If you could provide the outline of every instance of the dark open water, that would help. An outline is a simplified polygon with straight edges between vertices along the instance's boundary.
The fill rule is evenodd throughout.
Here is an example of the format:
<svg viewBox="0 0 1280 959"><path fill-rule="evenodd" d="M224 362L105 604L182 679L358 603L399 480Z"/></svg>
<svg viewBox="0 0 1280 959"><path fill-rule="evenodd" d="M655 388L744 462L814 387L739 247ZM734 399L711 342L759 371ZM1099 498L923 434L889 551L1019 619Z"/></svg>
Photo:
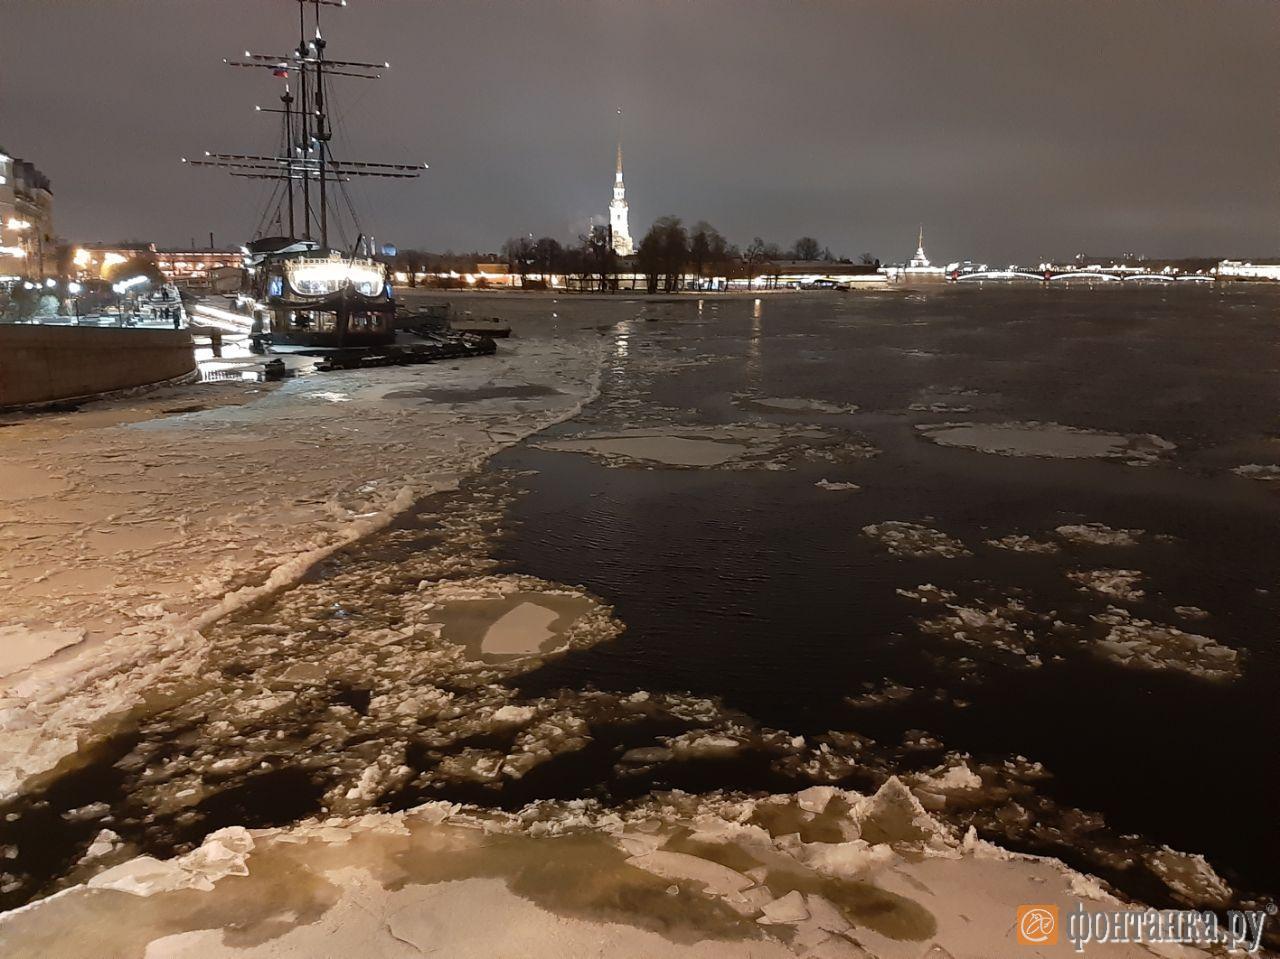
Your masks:
<svg viewBox="0 0 1280 959"><path fill-rule="evenodd" d="M586 587L615 606L628 631L617 641L560 657L521 683L530 695L563 687L689 691L722 699L768 726L808 735L851 729L893 744L909 730L926 730L950 748L992 760L1017 755L1043 763L1054 776L1043 788L1057 803L1103 813L1110 828L1206 855L1225 877L1257 892L1280 889L1280 790L1275 743L1280 697L1280 485L1236 476L1231 467L1280 462L1280 296L1266 289L996 287L889 295L799 296L644 307L645 318L618 329L600 401L552 435L572 436L658 421L815 423L859 430L884 452L875 459L839 466L821 463L776 472L608 467L584 455L519 447L495 459L499 467L534 470L513 509L514 532L498 553L512 568ZM1130 670L1081 651L1029 670L921 635L916 607L894 591L932 582L968 600L1019 596L1028 606L1084 625L1108 603L1073 587L1064 571L1119 566L1144 572L1146 595L1131 611L1247 651L1240 680L1218 684L1180 673ZM1178 446L1161 464L1143 468L1110 461L1017 458L935 445L915 434L915 423L1045 421L1125 433L1155 433ZM982 540L1016 532L1044 538L1058 525L1084 521L1147 531L1136 547L1073 547L1051 557L984 548ZM975 552L969 559L893 558L859 529L886 520L917 521L960 538ZM745 411L732 396L746 392L766 397L805 397L861 407L850 416ZM945 696L920 696L874 708L853 708L844 699L886 679ZM971 405L968 413L910 411L921 402ZM861 484L862 492L830 492L813 485L822 478ZM1173 606L1198 606L1212 614L1202 622L1181 622ZM951 668L961 654L978 659L976 674ZM673 370L671 359L720 358Z"/></svg>
<svg viewBox="0 0 1280 959"><path fill-rule="evenodd" d="M944 814L1009 847L1057 855L1155 906L1177 901L1139 860L1158 843L1205 856L1243 898L1280 892L1276 734L1280 712L1280 485L1234 475L1235 466L1280 464L1278 292L1263 287L1046 289L1035 286L733 300L545 303L569 321L596 327L625 310L636 314L610 331L602 395L578 417L493 459L490 472L420 504L396 525L321 563L303 583L232 617L216 629L206 675L189 690L179 682L43 788L0 809L2 909L21 904L74 880L76 863L105 824L137 851L172 856L224 824L275 825L326 813L325 792L382 753L427 778L369 799L371 808L403 808L433 797L514 808L535 799L591 797L620 802L655 789L785 791L812 785L815 773L783 763L763 745L733 755L628 765L627 752L706 725L707 719L664 712L609 720L583 691L691 693L721 700L742 728L784 730L813 742L833 729L857 756L851 770L819 780L872 789L889 773L929 769L959 751L997 771L1013 756L1044 764L1052 778L988 778L986 797ZM398 688L394 670L281 685L284 663L360 662L366 636L411 617L419 581L488 573L490 548L506 570L585 587L614 606L626 632L503 679L454 671L458 695L502 680L528 698L549 694L590 727L586 743L513 778L482 784L435 773L473 747L507 752L514 730L479 741L426 717L409 738L399 722L366 715L371 695ZM1064 573L1105 568L1140 570L1145 596L1126 605L1136 617L1179 626L1243 651L1242 676L1230 682L1124 668L1091 653L1108 600L1078 589ZM728 423L785 426L791 446L772 470L615 467L538 444L632 427L687 431ZM1110 461L1018 458L934 445L915 425L953 421L1039 421L1165 438L1177 448L1149 467ZM897 593L928 583L951 590L965 607L1019 600L1044 664L923 632L919 620L936 612ZM1016 554L983 543L1013 533L1052 541L1054 527L1081 522L1144 531L1132 547L1066 545L1055 555ZM893 558L861 528L886 521L917 522L965 542L970 557ZM255 691L301 688L288 707L238 720L237 736L211 737L208 726ZM882 451L873 458L806 459L823 441L796 434L807 426L849 435ZM808 398L858 412L782 412L742 399ZM914 690L904 698L857 706L847 700L892 684ZM194 806L167 799L184 783L204 797ZM858 483L859 492L816 488L820 479ZM1182 620L1177 606L1206 609L1203 621ZM876 740L861 753L847 733ZM235 772L214 772L213 759L230 760ZM292 637L284 656L273 636Z"/></svg>

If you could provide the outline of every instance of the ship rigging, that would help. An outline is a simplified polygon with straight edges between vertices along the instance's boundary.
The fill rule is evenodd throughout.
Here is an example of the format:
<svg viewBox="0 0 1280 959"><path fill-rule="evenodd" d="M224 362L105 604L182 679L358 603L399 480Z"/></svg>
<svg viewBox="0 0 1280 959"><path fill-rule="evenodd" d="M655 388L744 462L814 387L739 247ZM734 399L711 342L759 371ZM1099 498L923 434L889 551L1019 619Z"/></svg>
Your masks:
<svg viewBox="0 0 1280 959"><path fill-rule="evenodd" d="M347 5L345 0L298 0L299 44L283 57L246 51L243 57L223 61L232 67L267 71L285 82L279 108L256 108L281 116L281 148L278 154L205 153L203 158L182 161L191 165L223 169L235 177L276 181L247 253L246 264L254 297L255 337L274 349L323 349L379 346L394 342L395 300L385 266L374 258L371 239L363 232L346 184L357 178L412 179L421 175L428 165L345 159L334 153L330 84L337 78L378 80L390 64L330 59L321 25L322 7ZM345 235L339 220L339 197L351 221L355 241L336 249L330 238Z"/></svg>

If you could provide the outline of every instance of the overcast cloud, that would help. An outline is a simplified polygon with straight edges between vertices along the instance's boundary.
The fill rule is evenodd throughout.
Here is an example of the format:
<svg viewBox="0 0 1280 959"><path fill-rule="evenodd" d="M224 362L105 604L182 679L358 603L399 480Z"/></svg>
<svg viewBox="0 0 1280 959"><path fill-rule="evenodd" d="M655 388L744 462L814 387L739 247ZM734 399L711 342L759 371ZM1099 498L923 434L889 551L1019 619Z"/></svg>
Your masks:
<svg viewBox="0 0 1280 959"><path fill-rule="evenodd" d="M1080 250L1176 255L1275 254L1280 243L1280 130L1274 100L1280 81L1280 7L1271 0L843 0L354 0L326 17L332 57L392 61L385 81L351 81L339 91L348 136L340 155L432 164L418 183L362 184L355 195L378 241L438 249L495 249L510 235L530 232L570 239L607 206L612 178L616 106L625 109L626 176L634 234L664 213L709 220L740 244L757 235L785 244L810 233L838 253L904 259L923 221L932 257L1030 261ZM220 58L244 51L282 53L297 41L292 0L5 0L0 7L0 145L37 163L54 180L57 230L77 242L141 237L165 244L241 242L256 225L261 185L181 166L179 157L208 149L255 153L275 148L275 128L251 107L272 104L281 83L265 72L227 69Z"/></svg>

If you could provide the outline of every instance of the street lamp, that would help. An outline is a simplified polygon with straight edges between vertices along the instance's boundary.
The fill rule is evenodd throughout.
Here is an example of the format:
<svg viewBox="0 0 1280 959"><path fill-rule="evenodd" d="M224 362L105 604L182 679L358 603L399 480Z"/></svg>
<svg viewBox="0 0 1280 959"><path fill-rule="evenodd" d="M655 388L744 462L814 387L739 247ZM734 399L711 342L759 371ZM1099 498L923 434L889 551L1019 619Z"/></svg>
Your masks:
<svg viewBox="0 0 1280 959"><path fill-rule="evenodd" d="M67 286L67 290L72 299L73 308L77 326L80 321L79 300L79 296L83 290L82 284L76 281L70 281Z"/></svg>

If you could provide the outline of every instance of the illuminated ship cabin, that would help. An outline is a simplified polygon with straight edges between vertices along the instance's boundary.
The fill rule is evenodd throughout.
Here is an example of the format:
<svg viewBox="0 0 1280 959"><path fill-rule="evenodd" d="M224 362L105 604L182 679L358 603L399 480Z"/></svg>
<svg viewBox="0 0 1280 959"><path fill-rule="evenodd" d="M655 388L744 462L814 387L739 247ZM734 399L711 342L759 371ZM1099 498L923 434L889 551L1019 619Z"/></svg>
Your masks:
<svg viewBox="0 0 1280 959"><path fill-rule="evenodd" d="M382 346L395 340L394 320L396 304L385 265L372 259L319 249L314 242L279 238L258 239L249 245L246 259L257 303L254 330L270 348L337 349Z"/></svg>

